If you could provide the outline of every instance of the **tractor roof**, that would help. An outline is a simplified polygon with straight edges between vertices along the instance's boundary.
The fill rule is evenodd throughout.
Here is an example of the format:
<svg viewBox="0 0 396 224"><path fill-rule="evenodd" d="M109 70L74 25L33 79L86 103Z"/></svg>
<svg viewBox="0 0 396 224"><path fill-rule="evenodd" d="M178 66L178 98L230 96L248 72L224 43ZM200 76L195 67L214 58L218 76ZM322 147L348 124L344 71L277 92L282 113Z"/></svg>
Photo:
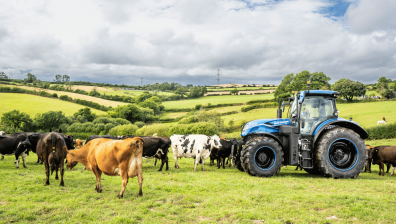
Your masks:
<svg viewBox="0 0 396 224"><path fill-rule="evenodd" d="M301 91L299 97L299 103L301 103L306 96L324 96L337 98L339 96L339 92L326 90L307 90L305 91Z"/></svg>

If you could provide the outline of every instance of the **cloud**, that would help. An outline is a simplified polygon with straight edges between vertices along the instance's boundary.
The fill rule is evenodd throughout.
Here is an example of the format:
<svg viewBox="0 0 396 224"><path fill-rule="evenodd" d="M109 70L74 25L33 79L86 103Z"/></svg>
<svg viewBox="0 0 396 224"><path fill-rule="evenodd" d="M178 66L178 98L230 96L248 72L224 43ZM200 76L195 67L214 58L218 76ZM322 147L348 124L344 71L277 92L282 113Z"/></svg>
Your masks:
<svg viewBox="0 0 396 224"><path fill-rule="evenodd" d="M31 72L41 79L52 80L56 74L68 74L73 80L96 81L114 83L140 84L140 78L144 78L144 83L167 82L193 83L197 85L216 84L215 76L217 69L221 69L221 83L279 83L285 75L308 70L313 72L322 71L332 78L332 82L345 77L372 84L381 76L395 79L396 50L395 3L391 1L382 1L352 0L348 1L314 0L277 1L273 0L200 0L193 1L181 0L109 1L103 0L37 1L23 3L16 1L5 2L0 10L0 70L10 74L15 78L24 78L27 72ZM335 11L338 5L342 5L342 12Z"/></svg>

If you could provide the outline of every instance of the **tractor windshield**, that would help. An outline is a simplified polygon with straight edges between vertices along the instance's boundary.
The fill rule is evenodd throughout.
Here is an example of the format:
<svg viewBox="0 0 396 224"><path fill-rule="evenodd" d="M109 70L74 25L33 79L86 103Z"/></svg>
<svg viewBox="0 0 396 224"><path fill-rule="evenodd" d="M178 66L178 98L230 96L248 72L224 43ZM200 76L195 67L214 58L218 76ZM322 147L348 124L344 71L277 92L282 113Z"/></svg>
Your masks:
<svg viewBox="0 0 396 224"><path fill-rule="evenodd" d="M319 96L311 96L305 98L302 105L301 109L300 118L305 120L304 125L301 125L301 134L312 134L317 126L324 121L328 119L329 116L333 116L334 112L333 105L333 101Z"/></svg>

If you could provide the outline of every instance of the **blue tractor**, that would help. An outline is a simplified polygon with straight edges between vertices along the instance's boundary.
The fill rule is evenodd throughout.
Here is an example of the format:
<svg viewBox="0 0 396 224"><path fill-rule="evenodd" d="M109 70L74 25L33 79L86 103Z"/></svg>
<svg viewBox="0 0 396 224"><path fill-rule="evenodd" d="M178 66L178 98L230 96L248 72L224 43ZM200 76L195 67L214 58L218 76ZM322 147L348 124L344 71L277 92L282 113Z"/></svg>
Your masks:
<svg viewBox="0 0 396 224"><path fill-rule="evenodd" d="M237 150L233 151L233 161L239 170L244 171L253 176L270 177L278 173L283 165L299 166L309 173L336 178L356 178L363 170L367 157L364 139L368 138L368 133L356 122L338 117L338 111L336 105L336 99L340 93L333 91L314 90L300 91L294 96L289 98L289 102L283 102L283 112L286 104L290 106L287 118L282 118L281 104L280 99L276 119L263 119L250 121L243 126L241 132L242 140Z"/></svg>

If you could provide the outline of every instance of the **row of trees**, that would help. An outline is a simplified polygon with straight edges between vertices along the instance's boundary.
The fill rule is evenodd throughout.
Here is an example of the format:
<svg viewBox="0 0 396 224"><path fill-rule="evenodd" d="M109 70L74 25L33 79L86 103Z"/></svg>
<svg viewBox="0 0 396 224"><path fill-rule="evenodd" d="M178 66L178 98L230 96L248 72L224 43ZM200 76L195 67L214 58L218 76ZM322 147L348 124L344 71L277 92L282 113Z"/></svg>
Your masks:
<svg viewBox="0 0 396 224"><path fill-rule="evenodd" d="M295 92L306 90L308 89L307 82L309 80L311 84L310 89L319 90L330 90L338 91L341 97L351 101L355 97L362 96L366 94L367 86L360 82L344 78L339 80L332 85L328 84L331 79L322 72L317 72L311 73L307 71L303 71L297 74L289 74L285 76L281 83L275 91L275 98L280 98L284 100L292 95L292 91L297 91ZM392 80L385 77L381 77L375 87L377 91L382 97L387 99L392 98L392 92L390 88L390 83L392 83ZM394 83L393 87L396 92L396 83Z"/></svg>

